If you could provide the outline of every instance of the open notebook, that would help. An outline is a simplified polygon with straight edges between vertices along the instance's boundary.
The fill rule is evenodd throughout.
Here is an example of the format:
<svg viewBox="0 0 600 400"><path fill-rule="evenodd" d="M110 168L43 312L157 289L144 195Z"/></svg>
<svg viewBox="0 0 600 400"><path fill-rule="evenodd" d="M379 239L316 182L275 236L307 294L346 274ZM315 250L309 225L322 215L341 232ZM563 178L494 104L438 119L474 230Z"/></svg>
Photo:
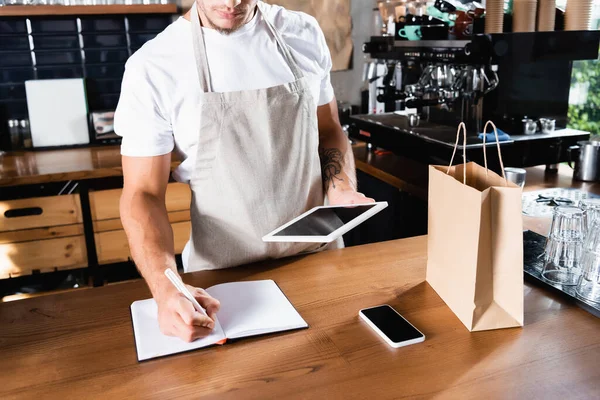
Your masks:
<svg viewBox="0 0 600 400"><path fill-rule="evenodd" d="M160 331L157 318L157 306L154 299L136 301L130 306L138 360L139 361L214 345L225 339L233 339L308 327L307 324L295 309L274 281L270 280L237 282L215 285L205 290L221 302L221 306L213 332L207 337L188 343L178 338L165 336Z"/></svg>

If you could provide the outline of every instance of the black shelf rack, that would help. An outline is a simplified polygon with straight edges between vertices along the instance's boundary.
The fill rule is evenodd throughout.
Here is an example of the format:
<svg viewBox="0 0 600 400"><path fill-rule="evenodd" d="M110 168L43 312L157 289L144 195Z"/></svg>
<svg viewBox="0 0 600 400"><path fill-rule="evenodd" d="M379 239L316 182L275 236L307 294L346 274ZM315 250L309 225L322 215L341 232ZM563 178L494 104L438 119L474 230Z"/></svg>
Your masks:
<svg viewBox="0 0 600 400"><path fill-rule="evenodd" d="M509 58L513 63L531 63L541 61L560 60L564 61L583 60L594 60L598 58L598 52L600 45L600 31L556 31L549 32L506 33L498 34L478 34L473 36L471 40L431 40L413 41L399 40L390 36L373 36L363 46L363 52L370 54L371 58L397 60L409 59L434 62L449 62L470 64L483 63L495 64Z"/></svg>

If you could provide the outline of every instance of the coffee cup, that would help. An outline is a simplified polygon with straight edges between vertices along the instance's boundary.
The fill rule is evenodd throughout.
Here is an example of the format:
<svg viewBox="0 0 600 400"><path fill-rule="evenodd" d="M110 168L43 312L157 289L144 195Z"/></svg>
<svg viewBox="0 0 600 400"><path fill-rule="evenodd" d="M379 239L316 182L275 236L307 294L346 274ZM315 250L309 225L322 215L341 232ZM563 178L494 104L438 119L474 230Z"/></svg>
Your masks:
<svg viewBox="0 0 600 400"><path fill-rule="evenodd" d="M549 133L553 133L555 130L556 120L547 118L540 118L539 121L542 132L547 134Z"/></svg>
<svg viewBox="0 0 600 400"><path fill-rule="evenodd" d="M523 133L526 135L532 135L536 133L538 128L537 123L535 120L529 118L525 118L522 120L523 124Z"/></svg>
<svg viewBox="0 0 600 400"><path fill-rule="evenodd" d="M422 16L419 16L411 14L407 14L405 17L405 25L421 25L422 21Z"/></svg>
<svg viewBox="0 0 600 400"><path fill-rule="evenodd" d="M434 4L434 7L439 10L443 12L452 12L456 11L456 7L452 4L451 3L444 0L436 0Z"/></svg>
<svg viewBox="0 0 600 400"><path fill-rule="evenodd" d="M443 24L444 22L443 20L430 15L424 15L420 16L418 15L408 14L404 17L404 21L405 25L430 25Z"/></svg>
<svg viewBox="0 0 600 400"><path fill-rule="evenodd" d="M465 39L471 37L473 32L473 28L474 18L469 13L461 11L456 12L457 17L453 26L450 32L454 35L459 39Z"/></svg>
<svg viewBox="0 0 600 400"><path fill-rule="evenodd" d="M436 25L445 24L445 20L429 15L424 15L420 17L420 25Z"/></svg>
<svg viewBox="0 0 600 400"><path fill-rule="evenodd" d="M417 40L421 40L422 36L421 35L421 26L417 25L406 25L406 26L398 31L399 36L406 39L414 41Z"/></svg>

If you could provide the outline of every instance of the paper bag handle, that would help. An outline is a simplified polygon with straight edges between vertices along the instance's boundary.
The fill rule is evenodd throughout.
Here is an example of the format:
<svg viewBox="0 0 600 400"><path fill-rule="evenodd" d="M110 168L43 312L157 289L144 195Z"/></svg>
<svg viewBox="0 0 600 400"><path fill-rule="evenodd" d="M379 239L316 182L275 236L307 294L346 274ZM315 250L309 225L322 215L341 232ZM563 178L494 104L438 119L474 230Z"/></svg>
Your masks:
<svg viewBox="0 0 600 400"><path fill-rule="evenodd" d="M487 165L486 144L486 133L488 125L491 125L494 131L496 142L498 153L502 176L505 182L505 186L508 186L508 183L505 174L503 162L498 136L497 128L494 123L489 119L484 126L483 135L483 144L484 164L486 171L486 179L487 177L488 169Z"/></svg>
<svg viewBox="0 0 600 400"><path fill-rule="evenodd" d="M446 174L449 174L456 152L458 145L460 136L461 128L463 132L463 164L466 164L466 126L464 122L461 122L458 127L457 131L456 142L453 151L449 166L448 166ZM463 184L467 185L466 184L466 168L463 168Z"/></svg>
<svg viewBox="0 0 600 400"><path fill-rule="evenodd" d="M487 155L486 148L486 133L488 125L492 126L495 136L502 176L505 182L505 186L508 186L508 183L505 174L503 162L498 136L497 128L492 121L487 121L484 127L483 134L483 145L484 165L486 172L486 179L488 175ZM461 127L463 131L463 164L466 164L466 126L463 121L458 125L456 142L454 147L452 156L446 173L449 174L455 155L458 145L460 135ZM463 170L463 184L466 184L466 167Z"/></svg>

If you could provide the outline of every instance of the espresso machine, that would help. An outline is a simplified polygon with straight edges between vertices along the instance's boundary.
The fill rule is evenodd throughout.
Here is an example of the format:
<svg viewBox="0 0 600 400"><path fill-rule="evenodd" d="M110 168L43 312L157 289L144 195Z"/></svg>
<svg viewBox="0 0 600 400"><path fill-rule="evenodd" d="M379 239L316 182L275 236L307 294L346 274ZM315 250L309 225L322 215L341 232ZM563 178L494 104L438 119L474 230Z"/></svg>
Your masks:
<svg viewBox="0 0 600 400"><path fill-rule="evenodd" d="M501 143L506 165L517 166L550 165L568 160L568 148L579 141L589 139L589 133L566 128L572 64L574 60L597 59L600 40L600 31L558 31L550 32L476 34L469 40L398 40L392 36L375 36L363 45L363 52L371 58L364 79L370 84L368 95L362 94L369 103L369 107L362 107L362 114L353 116L354 132L359 138L401 154L430 163L448 162L456 139L456 128L461 121L467 125L467 153L470 159L477 162L481 161L483 144L480 138L485 122L491 119L505 136ZM552 121L554 130L550 132L539 127L531 132L531 121ZM374 63L379 68L369 68Z"/></svg>

